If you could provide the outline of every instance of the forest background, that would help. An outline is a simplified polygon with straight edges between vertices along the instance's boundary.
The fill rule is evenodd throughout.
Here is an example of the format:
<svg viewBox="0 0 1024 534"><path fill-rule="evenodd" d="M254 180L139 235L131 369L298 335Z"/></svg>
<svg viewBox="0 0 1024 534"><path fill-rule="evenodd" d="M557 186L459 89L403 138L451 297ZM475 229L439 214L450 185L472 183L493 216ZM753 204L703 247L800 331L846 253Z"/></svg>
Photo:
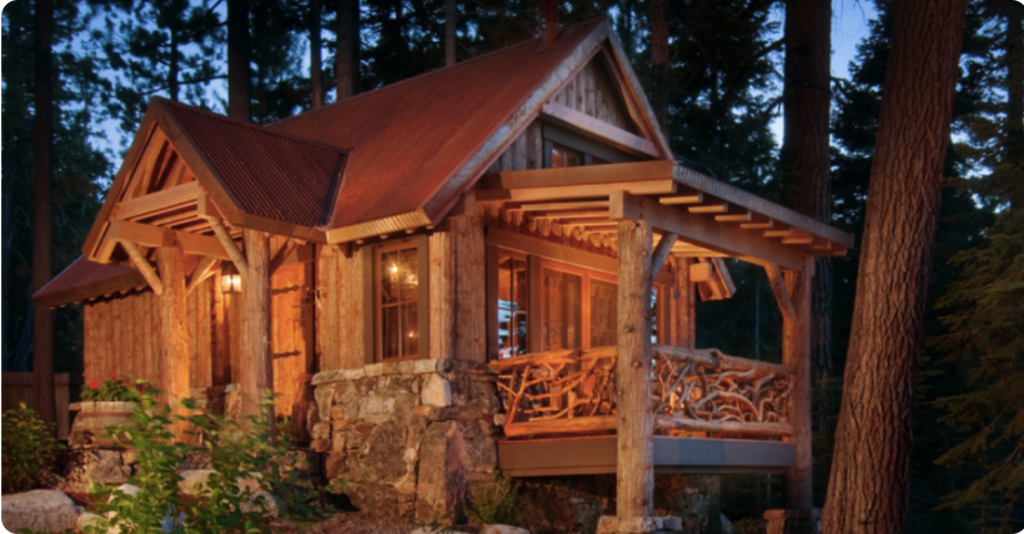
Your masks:
<svg viewBox="0 0 1024 534"><path fill-rule="evenodd" d="M1024 5L1012 0L970 0L948 151L925 325L926 347L920 363L915 404L908 532L1015 532L1024 527L1024 117ZM226 0L53 0L53 274L73 261L151 96L161 96L225 113L227 109ZM795 193L784 184L779 140L772 132L783 112L786 50L782 27L790 0L571 0L559 4L563 26L608 15L667 130L677 161L763 197L790 204ZM257 123L271 122L336 99L338 91L360 93L446 65L446 0L252 0L248 2L251 117ZM5 5L2 20L2 370L30 371L33 345L33 153L36 79L34 2L19 0ZM892 23L891 0L849 5L874 14L846 77L831 77L829 211L831 224L861 237ZM815 332L815 501L820 506L825 499L858 271L858 247L834 260ZM764 271L736 262L729 265L739 288L731 300L698 304L698 346L770 361L780 360L782 321ZM542 0L454 0L454 60L462 61L541 34L544 21ZM723 477L723 511L731 518L749 517L781 503L779 477ZM55 313L55 372L80 372L82 347L81 307L68 305ZM354 60L349 74L339 50Z"/></svg>

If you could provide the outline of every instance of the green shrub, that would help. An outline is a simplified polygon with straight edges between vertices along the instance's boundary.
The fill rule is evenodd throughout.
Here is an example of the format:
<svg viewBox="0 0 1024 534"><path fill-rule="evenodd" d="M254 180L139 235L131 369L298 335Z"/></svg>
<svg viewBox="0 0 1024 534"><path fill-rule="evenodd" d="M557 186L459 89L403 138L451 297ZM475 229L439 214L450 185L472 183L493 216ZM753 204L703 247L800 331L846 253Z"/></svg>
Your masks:
<svg viewBox="0 0 1024 534"><path fill-rule="evenodd" d="M55 467L58 451L62 446L53 436L52 429L32 410L26 407L25 403L21 403L19 408L6 410L2 417L2 427L0 431L2 435L2 477L1 475L3 493L21 492L41 487L43 474Z"/></svg>
<svg viewBox="0 0 1024 534"><path fill-rule="evenodd" d="M112 527L124 532L224 532L271 533L271 518L265 514L272 504L256 492L266 492L280 499L289 518L301 520L318 517L322 510L316 508L316 495L304 486L288 456L289 444L277 436L266 418L248 417L244 428L239 422L215 415L174 416L170 407L157 403L157 390L150 388L144 391L128 390L136 404L132 416L134 425L107 428L108 432L122 440L122 444L138 450L139 472L127 481L141 489L134 497L108 488L92 487L91 492L106 500L96 512L102 517L85 532L104 534ZM204 447L210 455L212 469L216 471L193 496L179 494L178 467L192 448L175 440L170 428L174 421L187 420L204 438ZM255 480L256 489L238 483L243 479ZM185 407L192 410L195 404L186 400ZM114 512L109 519L105 517L106 512ZM269 399L263 406L273 405Z"/></svg>
<svg viewBox="0 0 1024 534"><path fill-rule="evenodd" d="M519 484L515 483L496 472L491 481L478 484L471 488L469 508L466 514L472 522L477 525L498 524L509 524L513 522L520 503L519 492Z"/></svg>
<svg viewBox="0 0 1024 534"><path fill-rule="evenodd" d="M132 395L132 392L141 393L151 388L151 385L144 381L138 379L132 380L125 377L120 377L112 376L111 378L100 383L93 381L83 387L81 393L82 400L87 401L119 401L126 402L132 400L137 397Z"/></svg>

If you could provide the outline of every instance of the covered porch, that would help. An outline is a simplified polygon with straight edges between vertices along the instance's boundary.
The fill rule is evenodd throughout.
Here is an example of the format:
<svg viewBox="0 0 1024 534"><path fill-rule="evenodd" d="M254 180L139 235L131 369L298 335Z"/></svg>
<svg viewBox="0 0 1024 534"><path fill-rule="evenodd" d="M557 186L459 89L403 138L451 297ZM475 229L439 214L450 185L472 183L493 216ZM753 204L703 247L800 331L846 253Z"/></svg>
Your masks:
<svg viewBox="0 0 1024 534"><path fill-rule="evenodd" d="M616 473L618 520L651 517L655 472L702 473L785 473L787 509L811 507L810 290L816 256L844 255L854 237L813 219L665 160L655 161L494 173L484 177L476 201L537 225L559 224L561 234L614 251L617 270L616 345L524 354L492 362L499 370L499 392L505 411L503 422L505 439L498 444L499 468L508 475L521 477L578 474ZM782 363L774 364L694 348L692 294L680 296L702 274L692 259L731 257L764 267L783 317ZM670 260L679 282L673 297L683 309L673 315L673 345L655 344L652 286Z"/></svg>

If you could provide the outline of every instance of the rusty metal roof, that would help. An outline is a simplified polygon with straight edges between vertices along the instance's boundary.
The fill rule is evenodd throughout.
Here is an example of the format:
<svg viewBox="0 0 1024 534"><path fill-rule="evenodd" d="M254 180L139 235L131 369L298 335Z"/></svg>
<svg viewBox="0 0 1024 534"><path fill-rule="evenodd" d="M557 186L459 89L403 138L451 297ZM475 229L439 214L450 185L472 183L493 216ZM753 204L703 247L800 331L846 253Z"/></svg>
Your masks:
<svg viewBox="0 0 1024 534"><path fill-rule="evenodd" d="M61 306L73 302L91 299L127 290L146 286L146 281L139 272L131 268L114 264L102 264L86 260L84 257L79 257L37 292L33 297L37 305L47 307Z"/></svg>
<svg viewBox="0 0 1024 534"><path fill-rule="evenodd" d="M350 98L336 103L267 125L268 129L350 149L344 181L327 228L336 228L411 212L422 208L513 114L519 111L527 99L604 19L568 27L552 47L545 47L540 39L535 39Z"/></svg>
<svg viewBox="0 0 1024 534"><path fill-rule="evenodd" d="M244 211L251 214L309 227L319 227L327 222L347 160L347 150L275 131L175 102L165 102L168 109L221 180L228 192Z"/></svg>

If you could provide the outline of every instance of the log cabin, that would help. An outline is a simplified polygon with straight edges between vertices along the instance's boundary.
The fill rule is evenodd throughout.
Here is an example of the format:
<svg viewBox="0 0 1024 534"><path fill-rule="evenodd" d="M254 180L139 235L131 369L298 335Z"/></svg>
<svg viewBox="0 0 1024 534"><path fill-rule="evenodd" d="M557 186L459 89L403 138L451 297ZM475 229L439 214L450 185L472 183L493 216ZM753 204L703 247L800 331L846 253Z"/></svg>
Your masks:
<svg viewBox="0 0 1024 534"><path fill-rule="evenodd" d="M386 513L411 513L421 520L456 521L462 513L468 485L498 469L509 477L616 475L610 532L652 528L655 473L785 472L787 508L809 508L811 459L809 345L810 284L816 257L843 255L854 243L851 235L678 164L614 32L602 18L266 125L248 123L154 97L83 246L83 255L34 296L40 306L84 305L84 371L87 382L121 374L151 381L170 398L221 399L234 414L255 414L261 392L276 392L275 411L299 422L299 443L325 455L327 477L346 477L354 504ZM695 347L695 301L727 298L733 290L724 257L766 268L784 318L783 362L771 364Z"/></svg>

